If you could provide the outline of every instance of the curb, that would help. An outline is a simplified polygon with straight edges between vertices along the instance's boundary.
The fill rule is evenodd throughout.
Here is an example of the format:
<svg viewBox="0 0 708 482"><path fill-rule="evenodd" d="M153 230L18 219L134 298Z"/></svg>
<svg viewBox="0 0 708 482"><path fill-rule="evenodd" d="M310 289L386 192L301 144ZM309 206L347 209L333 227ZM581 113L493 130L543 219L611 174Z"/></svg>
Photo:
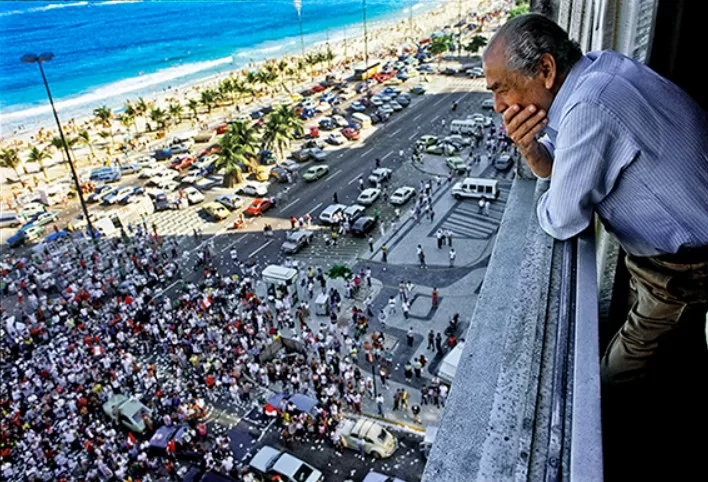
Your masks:
<svg viewBox="0 0 708 482"><path fill-rule="evenodd" d="M416 434L425 434L425 428L420 426L411 424L404 422L383 418L377 415L375 415L365 412L361 412L363 413L357 417L371 419L386 424L398 427L403 428ZM347 412L348 415L351 412ZM357 416L352 416L353 418Z"/></svg>

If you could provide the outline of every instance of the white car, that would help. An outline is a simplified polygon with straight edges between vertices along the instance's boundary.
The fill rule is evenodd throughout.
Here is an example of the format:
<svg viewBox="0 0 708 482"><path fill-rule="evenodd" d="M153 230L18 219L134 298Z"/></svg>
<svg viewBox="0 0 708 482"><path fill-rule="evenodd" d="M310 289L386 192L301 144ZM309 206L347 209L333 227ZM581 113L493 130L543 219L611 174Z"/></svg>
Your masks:
<svg viewBox="0 0 708 482"><path fill-rule="evenodd" d="M376 184L385 182L390 180L392 174L392 170L388 168L378 168L373 170L371 174L368 178L368 181L372 184L376 185Z"/></svg>
<svg viewBox="0 0 708 482"><path fill-rule="evenodd" d="M395 111L400 111L403 109L402 105L397 102L394 100L395 101L391 101L389 105Z"/></svg>
<svg viewBox="0 0 708 482"><path fill-rule="evenodd" d="M328 206L320 213L319 218L320 221L325 224L333 224L343 216L343 212L348 206L341 204L332 204Z"/></svg>
<svg viewBox="0 0 708 482"><path fill-rule="evenodd" d="M391 104L387 103L378 108L379 112L384 112L390 114L391 114L395 111L394 110Z"/></svg>
<svg viewBox="0 0 708 482"><path fill-rule="evenodd" d="M364 205L372 205L378 198L381 194L381 190L377 188L367 188L359 195L357 199L357 203Z"/></svg>
<svg viewBox="0 0 708 482"><path fill-rule="evenodd" d="M372 96L369 102L375 106L381 106L385 103L384 100L377 96Z"/></svg>
<svg viewBox="0 0 708 482"><path fill-rule="evenodd" d="M481 105L483 109L493 109L494 107L494 103L493 99L487 99L483 101Z"/></svg>
<svg viewBox="0 0 708 482"><path fill-rule="evenodd" d="M337 145L341 145L347 142L347 139L339 132L333 132L328 136L327 141L333 144Z"/></svg>
<svg viewBox="0 0 708 482"><path fill-rule="evenodd" d="M402 205L406 203L414 196L416 191L413 187L407 186L402 186L394 191L390 198L390 203L393 205Z"/></svg>
<svg viewBox="0 0 708 482"><path fill-rule="evenodd" d="M142 170L139 175L139 178L146 179L152 178L154 176L165 169L164 167L156 164L156 165L147 167Z"/></svg>
<svg viewBox="0 0 708 482"><path fill-rule="evenodd" d="M43 204L36 202L31 202L24 205L22 211L22 215L25 219L29 219L35 215L46 211L45 207Z"/></svg>
<svg viewBox="0 0 708 482"><path fill-rule="evenodd" d="M183 191L186 197L190 204L197 204L202 202L205 200L205 196L201 192L195 188L190 186L184 189Z"/></svg>
<svg viewBox="0 0 708 482"><path fill-rule="evenodd" d="M196 170L190 171L189 174L182 179L181 182L187 184L193 184L195 183L202 178L202 175L200 174L200 170Z"/></svg>
<svg viewBox="0 0 708 482"><path fill-rule="evenodd" d="M466 70L466 74L470 77L475 78L481 78L485 76L484 71L481 67L475 67Z"/></svg>
<svg viewBox="0 0 708 482"><path fill-rule="evenodd" d="M157 183L157 187L164 191L173 191L177 189L179 187L180 183L176 181L169 179L165 179L167 180L162 180L158 185Z"/></svg>
<svg viewBox="0 0 708 482"><path fill-rule="evenodd" d="M133 193L133 187L122 187L113 193L106 196L103 200L104 203L112 205L119 203L123 201Z"/></svg>
<svg viewBox="0 0 708 482"><path fill-rule="evenodd" d="M296 161L288 160L283 160L285 161L281 161L278 165L292 173L299 170L300 166Z"/></svg>
<svg viewBox="0 0 708 482"><path fill-rule="evenodd" d="M344 217L350 221L348 222L353 222L363 214L366 208L363 206L358 204L354 204L347 207L343 212Z"/></svg>
<svg viewBox="0 0 708 482"><path fill-rule="evenodd" d="M234 210L243 207L244 203L241 197L237 195L232 195L226 194L220 196L215 199L215 201L223 205L229 209Z"/></svg>
<svg viewBox="0 0 708 482"><path fill-rule="evenodd" d="M249 463L249 468L255 472L260 476L268 476L268 480L280 480L292 482L320 482L324 479L322 472L290 454L279 450L270 446L265 445L256 453ZM277 479L272 476L278 476Z"/></svg>
<svg viewBox="0 0 708 482"><path fill-rule="evenodd" d="M337 126L342 127L346 127L350 124L349 123L345 118L339 115L333 115L332 119Z"/></svg>
<svg viewBox="0 0 708 482"><path fill-rule="evenodd" d="M240 193L250 196L257 197L262 197L267 195L267 186L262 184L248 183L240 187Z"/></svg>

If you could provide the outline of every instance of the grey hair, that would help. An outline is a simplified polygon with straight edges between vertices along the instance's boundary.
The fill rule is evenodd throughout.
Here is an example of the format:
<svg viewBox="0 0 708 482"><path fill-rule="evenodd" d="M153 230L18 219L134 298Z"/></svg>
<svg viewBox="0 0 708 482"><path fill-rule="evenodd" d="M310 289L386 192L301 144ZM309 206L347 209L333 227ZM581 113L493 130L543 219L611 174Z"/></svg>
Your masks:
<svg viewBox="0 0 708 482"><path fill-rule="evenodd" d="M487 51L491 51L492 47L498 44L504 48L504 56L507 69L511 71L515 71L527 76L532 76L538 73L540 59L545 53L553 56L556 62L558 72L562 75L567 74L573 66L583 55L578 43L568 37L567 33L558 25L547 17L534 13L517 16L505 23L494 35L488 45Z"/></svg>

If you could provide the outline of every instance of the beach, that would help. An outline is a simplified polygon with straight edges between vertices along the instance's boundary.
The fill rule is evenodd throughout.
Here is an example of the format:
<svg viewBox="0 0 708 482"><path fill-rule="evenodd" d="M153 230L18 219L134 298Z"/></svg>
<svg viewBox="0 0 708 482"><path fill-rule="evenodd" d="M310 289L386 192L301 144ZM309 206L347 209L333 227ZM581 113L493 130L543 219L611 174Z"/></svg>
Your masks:
<svg viewBox="0 0 708 482"><path fill-rule="evenodd" d="M401 52L404 47L415 49L415 41L458 21L459 15L456 3L450 1L441 3L433 9L417 14L414 9L412 17L390 21L368 22L368 54L370 63L379 56L396 51ZM269 58L248 64L245 68L213 75L156 92L143 98L156 107L166 109L172 103L179 103L185 107L185 117L188 113L185 105L191 99L198 99L201 91L217 86L221 80L229 76L243 77L249 70L257 70L267 63L276 63L283 59L296 62L300 54L299 41L293 52L289 50L279 58ZM312 79L330 70L344 77L350 76L352 66L363 62L365 44L362 32L348 28L347 37L333 35L329 41L319 41L305 45L306 53L324 51L329 47L335 55L331 64L321 65L309 74L311 78L304 80L303 84L312 83ZM86 111L84 115L66 119L60 109L58 113L68 138L75 136L84 128L95 138L94 147L97 154L96 164L108 162L115 153L108 153L100 147L106 142L98 136L100 131L111 131L115 140L128 140L134 137L136 132L146 131L146 120L137 118L135 128L128 130L115 118L109 128L97 126L92 111ZM52 121L38 129L28 129L3 138L0 142L0 148L14 147L19 150L21 159L25 159L30 146L46 148L52 138L58 135ZM219 107L208 115L201 113L197 119L185 120L171 127L165 138L170 139L173 133L202 126L211 126L235 113L232 106L229 112ZM86 167L89 147L74 147L72 154L78 166ZM154 133L142 136L133 145L144 150L156 141ZM47 167L63 162L63 153L52 148L52 157L44 162ZM5 183L9 177L15 178L14 172L9 169L0 169L0 182ZM25 162L26 171L38 175L39 167ZM282 85L274 85L272 94L283 94ZM299 87L293 79L290 86L293 90ZM126 97L124 101L136 102L136 98ZM464 15L479 7L472 5ZM119 109L113 109L114 116L118 115ZM246 97L246 101L255 100Z"/></svg>

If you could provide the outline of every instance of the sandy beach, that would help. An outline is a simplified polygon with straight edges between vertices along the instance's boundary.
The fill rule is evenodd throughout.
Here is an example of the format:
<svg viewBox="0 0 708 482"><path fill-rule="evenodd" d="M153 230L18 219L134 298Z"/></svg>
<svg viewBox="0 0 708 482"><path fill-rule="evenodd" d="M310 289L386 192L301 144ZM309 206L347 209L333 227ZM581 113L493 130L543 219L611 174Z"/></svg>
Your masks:
<svg viewBox="0 0 708 482"><path fill-rule="evenodd" d="M412 22L408 19L392 21L370 22L368 26L368 55L370 61L415 47L415 42L445 27L454 25L459 20L457 4L450 0L433 9L417 15L413 13ZM190 116L186 105L189 99L198 99L201 91L218 85L220 81L229 76L245 77L248 71L257 70L264 64L286 59L295 63L300 56L298 50L280 57L252 63L243 69L210 76L189 84L158 92L151 96L146 96L145 100L165 110L172 102L184 105L184 117ZM319 77L327 71L345 76L350 75L353 66L364 61L364 43L362 29L348 29L348 37L332 39L329 45L335 56L330 66L323 63L310 73L311 78L305 80L303 84L312 83L312 78ZM84 168L91 164L109 162L111 158L125 156L120 152L108 153L101 147L107 143L98 133L109 129L97 126L92 112L88 110L83 118L66 119L59 110L66 137L74 138L82 129L88 130L93 140L96 159L89 163L89 148L85 146L74 148L72 154L78 168ZM51 139L59 134L52 124L34 131L28 130L0 139L0 148L14 147L19 150L20 159L26 160L30 146L36 146L41 149L49 147ZM197 119L186 119L175 125L171 125L165 137L170 140L174 133L201 126L210 125L235 113L232 105L228 113L222 108L214 109L210 115L201 112ZM135 138L135 131L144 133L147 122L142 118L136 118L136 125L129 132L117 119L113 120L111 128L115 141ZM137 150L145 149L157 141L154 133L146 133L134 141ZM64 162L62 151L50 148L53 152L52 157L44 162L47 167ZM312 45L305 45L307 53L327 50L327 42L317 42ZM462 12L463 18L490 3L486 0L468 6L468 10ZM12 169L0 169L0 184L7 186L6 179L16 177ZM25 162L25 167L31 175L23 177L42 177L38 166ZM282 91L282 85L274 85L270 97ZM11 189L2 188L2 198L11 197ZM137 98L126 98L125 101L136 102ZM51 173L56 176L59 169L54 168ZM293 79L291 87L296 88L297 82Z"/></svg>

